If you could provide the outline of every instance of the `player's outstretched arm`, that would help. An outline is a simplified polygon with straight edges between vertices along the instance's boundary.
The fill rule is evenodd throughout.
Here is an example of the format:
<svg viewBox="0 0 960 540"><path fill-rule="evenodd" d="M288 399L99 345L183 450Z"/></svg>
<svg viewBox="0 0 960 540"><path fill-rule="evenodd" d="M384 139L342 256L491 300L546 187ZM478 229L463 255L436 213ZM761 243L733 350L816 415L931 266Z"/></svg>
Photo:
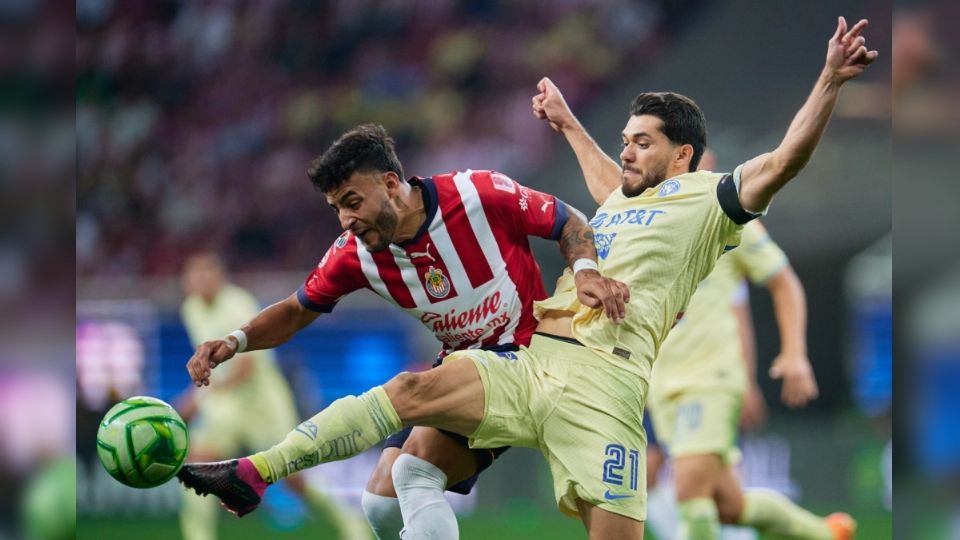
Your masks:
<svg viewBox="0 0 960 540"><path fill-rule="evenodd" d="M573 114L559 90L551 80L545 77L538 84L538 94L533 97L533 112L536 117L547 121L552 128L564 135L574 152L582 169L590 194L598 204L602 204L610 194L621 185L621 167L598 146Z"/></svg>
<svg viewBox="0 0 960 540"><path fill-rule="evenodd" d="M561 231L559 242L561 252L573 272L579 300L583 305L593 308L602 308L607 316L616 323L625 319L626 304L629 300L629 289L624 283L602 276L598 270L596 249L592 229L583 214L571 206L564 203L566 207L568 218Z"/></svg>
<svg viewBox="0 0 960 540"><path fill-rule="evenodd" d="M781 395L782 402L790 407L801 407L817 397L818 389L814 373L807 355L806 336L807 311L804 287L791 266L787 265L765 284L771 294L780 337L781 347L780 354L775 358L769 371L771 378L783 380Z"/></svg>
<svg viewBox="0 0 960 540"><path fill-rule="evenodd" d="M267 307L240 329L246 337L247 342L243 351L273 348L289 340L293 335L316 319L319 313L306 309L299 301L295 293L286 299ZM210 383L209 379L211 370L234 356L240 347L237 337L230 335L222 339L201 343L187 363L186 368L196 386L206 386Z"/></svg>
<svg viewBox="0 0 960 540"><path fill-rule="evenodd" d="M838 99L840 87L847 81L862 73L878 56L878 51L870 51L866 48L864 36L860 35L869 22L865 18L848 30L846 20L840 16L835 34L829 39L825 65L809 97L793 119L781 144L773 151L756 157L746 162L741 172L740 200L744 209L754 212L761 212L768 206L775 194L807 164L822 136Z"/></svg>

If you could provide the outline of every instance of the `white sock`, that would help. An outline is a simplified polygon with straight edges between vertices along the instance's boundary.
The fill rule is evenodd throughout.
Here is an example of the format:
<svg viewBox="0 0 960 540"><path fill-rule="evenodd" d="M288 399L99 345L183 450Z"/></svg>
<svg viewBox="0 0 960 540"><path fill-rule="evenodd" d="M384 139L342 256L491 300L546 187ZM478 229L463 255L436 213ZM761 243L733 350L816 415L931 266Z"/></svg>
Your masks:
<svg viewBox="0 0 960 540"><path fill-rule="evenodd" d="M378 540L396 540L400 538L400 534L404 524L399 502L397 498L378 495L365 490L362 494L361 502L364 513L375 535Z"/></svg>
<svg viewBox="0 0 960 540"><path fill-rule="evenodd" d="M674 487L670 482L660 482L655 488L648 493L647 508L647 523L653 531L657 538L661 540L675 540L678 535L680 522Z"/></svg>
<svg viewBox="0 0 960 540"><path fill-rule="evenodd" d="M401 534L402 540L429 540L433 539L456 540L460 537L455 514L444 496L447 478L443 471L426 461L410 454L401 454L394 463L392 470L394 486L397 492L405 526Z"/></svg>

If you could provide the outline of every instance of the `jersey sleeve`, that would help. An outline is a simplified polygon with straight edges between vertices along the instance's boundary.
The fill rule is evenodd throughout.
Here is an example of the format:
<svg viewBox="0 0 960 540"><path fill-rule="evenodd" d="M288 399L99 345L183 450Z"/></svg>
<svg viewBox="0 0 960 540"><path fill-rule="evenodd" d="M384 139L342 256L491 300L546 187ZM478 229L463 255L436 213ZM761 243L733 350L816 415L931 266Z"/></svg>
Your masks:
<svg viewBox="0 0 960 540"><path fill-rule="evenodd" d="M743 225L766 214L769 208L765 208L762 212L757 213L749 211L743 208L739 196L741 180L740 176L743 168L743 163L736 168L732 174L726 174L722 176L717 186L717 197L721 207L726 215L738 225Z"/></svg>
<svg viewBox="0 0 960 540"><path fill-rule="evenodd" d="M788 264L788 260L782 249L774 242L760 222L756 221L747 224L742 232L740 246L731 254L750 281L758 285L763 285Z"/></svg>
<svg viewBox="0 0 960 540"><path fill-rule="evenodd" d="M305 308L322 313L329 313L343 296L366 286L356 252L355 239L350 233L345 232L330 247L315 269L310 273L297 291L298 300Z"/></svg>
<svg viewBox="0 0 960 540"><path fill-rule="evenodd" d="M565 204L555 196L528 188L500 173L493 171L474 171L471 176L486 212L495 217L496 221L510 230L526 236L530 235L554 240L559 239L561 232L569 217Z"/></svg>

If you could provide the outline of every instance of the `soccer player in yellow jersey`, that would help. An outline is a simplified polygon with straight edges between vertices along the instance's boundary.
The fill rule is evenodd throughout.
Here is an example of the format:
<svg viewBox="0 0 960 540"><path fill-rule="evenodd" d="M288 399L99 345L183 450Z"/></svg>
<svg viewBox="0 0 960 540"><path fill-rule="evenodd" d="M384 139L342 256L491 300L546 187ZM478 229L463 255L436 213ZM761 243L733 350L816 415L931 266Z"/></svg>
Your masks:
<svg viewBox="0 0 960 540"><path fill-rule="evenodd" d="M189 424L190 459L205 461L226 458L244 450L260 450L269 447L298 421L291 389L276 364L273 351L265 350L238 355L222 372L218 370L209 388L187 390L177 401L177 407ZM181 318L193 345L220 337L248 320L260 310L258 303L251 293L229 282L222 260L213 252L199 252L188 257L183 266L181 282L186 297L181 307ZM337 506L331 499L306 484L300 474L288 478L287 485L338 529L338 537L344 540L357 540L372 538L364 519L358 513ZM180 520L183 538L187 540L206 540L216 538L218 509L216 501L185 491Z"/></svg>
<svg viewBox="0 0 960 540"><path fill-rule="evenodd" d="M842 17L828 45L826 62L813 90L776 149L747 161L730 175L696 170L706 142L703 114L692 100L674 93L642 93L635 101L623 133L622 168L602 153L586 133L559 122L534 97L534 112L570 137L590 187L608 195L593 220L600 269L627 305L612 318L579 302L570 270L563 273L553 296L534 305L541 324L530 345L515 352L468 350L451 353L440 367L426 372L403 373L359 396L342 398L299 426L270 450L234 461L186 464L177 477L196 492L216 494L227 507L239 510L255 507L267 485L303 468L356 455L406 425L426 425L465 434L473 447L524 446L540 449L551 468L558 505L563 512L581 518L591 539L642 539L646 508L644 453L646 443L641 422L652 366L663 340L702 279L708 275L723 252L738 245L742 225L763 212L775 194L806 165L823 134L844 82L860 74L879 54L865 49L864 20L849 28ZM208 384L211 370L234 355L240 340L229 337L201 344L186 366L197 386ZM774 528L780 509L747 503L737 514L741 523L764 528ZM811 538L850 538L853 526L847 515L844 527L824 526L807 535ZM242 327L247 350L271 346L270 338L251 325ZM438 538L428 522L412 527L405 517L404 539Z"/></svg>

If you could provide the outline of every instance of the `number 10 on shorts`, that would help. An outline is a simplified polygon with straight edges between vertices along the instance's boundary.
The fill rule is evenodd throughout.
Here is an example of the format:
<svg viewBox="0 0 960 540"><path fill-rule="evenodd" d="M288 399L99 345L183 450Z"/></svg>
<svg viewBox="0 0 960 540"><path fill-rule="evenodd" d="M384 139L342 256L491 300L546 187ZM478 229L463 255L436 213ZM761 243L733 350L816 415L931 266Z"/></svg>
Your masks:
<svg viewBox="0 0 960 540"><path fill-rule="evenodd" d="M604 461L603 468L603 482L607 484L620 486L624 485L623 471L625 467L625 461L629 461L629 489L635 491L637 490L639 464L639 452L635 449L626 449L620 444L611 443L606 446L605 455L610 457Z"/></svg>

